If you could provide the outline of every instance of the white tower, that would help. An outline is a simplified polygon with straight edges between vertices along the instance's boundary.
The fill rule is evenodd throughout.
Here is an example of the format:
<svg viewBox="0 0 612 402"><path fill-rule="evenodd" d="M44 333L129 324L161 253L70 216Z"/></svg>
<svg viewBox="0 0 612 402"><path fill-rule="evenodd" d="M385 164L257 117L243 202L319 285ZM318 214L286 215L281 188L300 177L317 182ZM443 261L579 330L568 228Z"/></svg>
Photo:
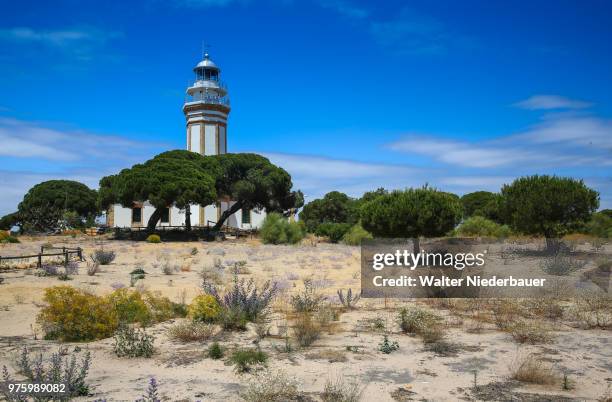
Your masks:
<svg viewBox="0 0 612 402"><path fill-rule="evenodd" d="M195 82L187 88L185 102L183 108L187 124L187 150L199 153L203 155L212 155L223 154L227 152L227 120L230 110L230 103L227 88L220 80L220 70L206 53L203 60L198 63L194 69L195 75Z"/></svg>

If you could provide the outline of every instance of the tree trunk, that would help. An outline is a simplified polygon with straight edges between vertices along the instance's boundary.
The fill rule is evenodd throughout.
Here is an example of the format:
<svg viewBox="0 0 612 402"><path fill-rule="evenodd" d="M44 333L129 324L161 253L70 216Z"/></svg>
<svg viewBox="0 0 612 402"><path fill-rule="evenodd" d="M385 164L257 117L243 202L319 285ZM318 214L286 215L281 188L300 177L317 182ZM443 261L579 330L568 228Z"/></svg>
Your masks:
<svg viewBox="0 0 612 402"><path fill-rule="evenodd" d="M187 231L191 231L192 227L191 226L191 218L190 205L187 205L185 209L186 214L185 219L185 230Z"/></svg>
<svg viewBox="0 0 612 402"><path fill-rule="evenodd" d="M155 228L161 217L163 210L162 208L156 208L155 210L149 219L147 224L147 228L150 232L151 231L155 230Z"/></svg>
<svg viewBox="0 0 612 402"><path fill-rule="evenodd" d="M213 226L213 231L217 231L220 230L223 225L224 222L233 214L242 208L243 204L243 203L239 201L234 204L228 209L222 213L217 223Z"/></svg>
<svg viewBox="0 0 612 402"><path fill-rule="evenodd" d="M419 253L420 253L420 238L418 237L416 237L412 239L413 243L413 254L415 255Z"/></svg>
<svg viewBox="0 0 612 402"><path fill-rule="evenodd" d="M559 250L559 240L555 238L547 236L546 237L546 250L547 254L553 255L557 253Z"/></svg>

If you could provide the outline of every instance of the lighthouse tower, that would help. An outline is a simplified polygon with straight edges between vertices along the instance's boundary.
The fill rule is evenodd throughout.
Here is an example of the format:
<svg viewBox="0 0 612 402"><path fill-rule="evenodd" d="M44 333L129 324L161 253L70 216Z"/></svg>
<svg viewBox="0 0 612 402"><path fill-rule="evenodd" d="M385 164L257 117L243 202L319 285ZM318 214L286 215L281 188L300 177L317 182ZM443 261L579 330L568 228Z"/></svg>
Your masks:
<svg viewBox="0 0 612 402"><path fill-rule="evenodd" d="M230 110L230 103L227 89L220 79L220 70L210 58L207 52L203 59L194 67L195 79L192 85L187 88L185 101L183 109L186 118L187 132L187 150L205 155L215 155L227 153L227 120Z"/></svg>

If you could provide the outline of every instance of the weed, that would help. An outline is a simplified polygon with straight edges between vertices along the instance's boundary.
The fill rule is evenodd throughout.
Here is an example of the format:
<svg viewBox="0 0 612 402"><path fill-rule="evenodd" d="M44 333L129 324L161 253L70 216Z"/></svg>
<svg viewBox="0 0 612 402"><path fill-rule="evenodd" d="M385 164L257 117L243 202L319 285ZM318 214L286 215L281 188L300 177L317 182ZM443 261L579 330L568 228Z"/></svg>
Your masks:
<svg viewBox="0 0 612 402"><path fill-rule="evenodd" d="M355 382L348 383L343 376L338 376L335 378L327 378L321 398L323 402L358 402L361 398L361 391L359 384Z"/></svg>
<svg viewBox="0 0 612 402"><path fill-rule="evenodd" d="M101 265L108 265L114 261L116 257L116 255L114 251L106 251L103 249L99 249L94 251L94 252L91 256L91 258L94 263L96 262L100 264Z"/></svg>
<svg viewBox="0 0 612 402"><path fill-rule="evenodd" d="M303 312L312 312L318 309L320 305L325 298L317 292L313 284L312 280L308 279L303 281L304 287L302 292L291 297L291 303L295 311L300 313Z"/></svg>
<svg viewBox="0 0 612 402"><path fill-rule="evenodd" d="M168 329L167 334L170 339L183 342L188 342L205 341L211 338L215 333L215 327L211 324L200 322L185 321L185 322L180 323L173 326Z"/></svg>
<svg viewBox="0 0 612 402"><path fill-rule="evenodd" d="M547 327L538 322L533 322L519 321L508 328L513 339L518 343L526 343L533 344L550 343L553 339L551 332Z"/></svg>
<svg viewBox="0 0 612 402"><path fill-rule="evenodd" d="M229 360L236 366L236 370L240 373L248 372L252 370L256 365L265 365L268 359L268 355L264 352L258 349L240 349L233 352Z"/></svg>
<svg viewBox="0 0 612 402"><path fill-rule="evenodd" d="M378 350L383 353L385 354L389 354L399 349L399 345L397 341L389 341L388 337L389 336L385 335L383 336L383 340L379 345Z"/></svg>
<svg viewBox="0 0 612 402"><path fill-rule="evenodd" d="M442 319L435 314L423 309L416 307L411 308L402 308L398 315L398 323L402 332L420 334L427 330L428 328L437 324Z"/></svg>
<svg viewBox="0 0 612 402"><path fill-rule="evenodd" d="M308 347L317 340L321 336L322 328L321 323L314 321L312 313L304 312L299 314L297 318L293 329L295 338L300 346L304 347Z"/></svg>
<svg viewBox="0 0 612 402"><path fill-rule="evenodd" d="M346 293L346 297L344 296L342 288L341 290L340 288L337 292L340 303L346 308L350 310L356 308L356 304L360 299L360 295L357 295L353 296L352 290L353 289L349 288Z"/></svg>
<svg viewBox="0 0 612 402"><path fill-rule="evenodd" d="M248 402L284 402L297 399L299 395L298 388L298 383L296 379L287 375L284 371L271 371L267 369L253 375L249 380L247 385L247 389L241 396Z"/></svg>
<svg viewBox="0 0 612 402"><path fill-rule="evenodd" d="M154 337L151 335L147 334L144 329L138 330L128 326L121 326L116 332L114 336L114 342L113 349L115 354L119 357L128 357L132 358L139 357L144 357L148 358L152 356L154 351L154 345L153 347Z"/></svg>
<svg viewBox="0 0 612 402"><path fill-rule="evenodd" d="M148 236L146 240L149 244L150 243L156 244L161 243L161 239L159 235L155 234L152 234Z"/></svg>
<svg viewBox="0 0 612 402"><path fill-rule="evenodd" d="M224 355L224 351L223 349L218 342L213 342L208 349L207 353L209 358L216 360L221 359Z"/></svg>
<svg viewBox="0 0 612 402"><path fill-rule="evenodd" d="M518 381L535 384L552 384L556 382L556 377L553 372L552 368L548 366L543 362L539 360L533 355L529 355L524 358L519 358L516 360L511 368L511 377Z"/></svg>
<svg viewBox="0 0 612 402"><path fill-rule="evenodd" d="M221 308L216 299L212 295L204 294L196 297L188 307L188 317L194 321L209 322L215 321L221 315Z"/></svg>

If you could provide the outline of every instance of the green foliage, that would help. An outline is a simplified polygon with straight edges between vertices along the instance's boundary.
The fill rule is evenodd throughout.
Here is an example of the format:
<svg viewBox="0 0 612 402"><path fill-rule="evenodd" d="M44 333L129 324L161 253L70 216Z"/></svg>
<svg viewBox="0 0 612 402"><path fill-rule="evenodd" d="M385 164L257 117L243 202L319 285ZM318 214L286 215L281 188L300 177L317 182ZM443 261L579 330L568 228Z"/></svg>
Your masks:
<svg viewBox="0 0 612 402"><path fill-rule="evenodd" d="M0 230L0 243L20 243L19 239L17 237L10 235L6 232L2 230L1 232Z"/></svg>
<svg viewBox="0 0 612 402"><path fill-rule="evenodd" d="M338 243L343 237L350 229L351 225L347 223L338 223L326 222L321 224L316 228L315 233L318 236L324 236L329 238L332 243Z"/></svg>
<svg viewBox="0 0 612 402"><path fill-rule="evenodd" d="M250 371L254 365L265 365L268 359L268 355L264 352L258 349L240 349L233 352L230 358L231 362L236 365L236 370L241 373Z"/></svg>
<svg viewBox="0 0 612 402"><path fill-rule="evenodd" d="M277 213L270 213L265 218L260 231L262 240L266 244L295 244L302 240L304 233L300 224L293 222L288 222L288 219Z"/></svg>
<svg viewBox="0 0 612 402"><path fill-rule="evenodd" d="M594 236L602 238L612 238L612 214L605 212L610 210L604 210L593 214L591 220L587 224L586 229L588 233Z"/></svg>
<svg viewBox="0 0 612 402"><path fill-rule="evenodd" d="M393 341L393 342L389 341L388 336L384 334L382 342L379 345L379 351L385 354L389 354L399 349L399 345L397 341Z"/></svg>
<svg viewBox="0 0 612 402"><path fill-rule="evenodd" d="M210 346L207 353L210 358L216 360L221 359L224 355L224 351L223 349L218 342L213 342Z"/></svg>
<svg viewBox="0 0 612 402"><path fill-rule="evenodd" d="M294 310L299 313L306 312L313 312L318 310L325 297L317 292L310 279L306 279L308 280L304 280L304 289L302 292L295 294L291 296L291 304Z"/></svg>
<svg viewBox="0 0 612 402"><path fill-rule="evenodd" d="M119 357L127 357L131 358L140 357L150 358L154 352L154 337L146 333L145 329L138 330L128 326L120 326L114 336L113 352Z"/></svg>
<svg viewBox="0 0 612 402"><path fill-rule="evenodd" d="M352 225L356 223L358 219L357 202L345 194L337 191L328 193L321 199L317 199L305 205L299 215L300 221L304 222L308 232L315 233L320 225L324 223L340 223Z"/></svg>
<svg viewBox="0 0 612 402"><path fill-rule="evenodd" d="M143 202L147 199L156 209L147 223L147 227L152 230L160 219L162 210L172 204L182 209L188 208L192 204L209 205L217 199L217 193L215 187L215 168L207 169L214 165L214 160L193 152L176 150L160 154L142 164L135 165L131 168L122 170L119 174L105 177L100 180L100 204L104 209L115 203L120 203L125 207L132 207L135 201Z"/></svg>
<svg viewBox="0 0 612 402"><path fill-rule="evenodd" d="M597 192L589 188L580 180L544 175L536 175L517 179L512 184L503 186L501 190L504 218L515 231L527 234L544 236L548 238L558 238L566 234L583 228L599 205L599 196Z"/></svg>
<svg viewBox="0 0 612 402"><path fill-rule="evenodd" d="M351 227L351 229L345 233L342 239L342 242L348 245L359 246L364 239L372 239L372 234L368 232L364 229L360 223L358 223Z"/></svg>
<svg viewBox="0 0 612 402"><path fill-rule="evenodd" d="M214 296L208 294L204 294L196 297L188 307L188 317L194 321L209 322L215 321L221 315L221 308Z"/></svg>
<svg viewBox="0 0 612 402"><path fill-rule="evenodd" d="M89 395L89 387L85 382L88 374L91 362L91 354L87 352L80 356L80 362L77 362L77 354L80 352L70 352L64 353L60 351L52 354L46 361L41 353L36 356L32 359L26 347L24 347L17 362L19 373L27 378L28 382L32 383L47 384L64 384L65 388L62 394L62 400L69 400L73 397L84 396ZM25 401L25 398L18 397L5 391L5 387L1 387L0 393L5 396L7 401ZM24 382L12 379L8 372L6 366L3 366L2 380L6 383ZM34 400L47 400L46 398L42 399L34 398Z"/></svg>
<svg viewBox="0 0 612 402"><path fill-rule="evenodd" d="M156 243L161 243L161 239L159 235L155 234L150 234L146 239L147 242L149 243L153 243L158 244Z"/></svg>
<svg viewBox="0 0 612 402"><path fill-rule="evenodd" d="M6 215L1 218L0 219L0 230L11 230L13 226L19 225L20 221L18 212L14 212Z"/></svg>
<svg viewBox="0 0 612 402"><path fill-rule="evenodd" d="M104 299L69 286L57 286L45 289L43 300L46 304L39 314L38 321L44 330L46 339L58 339L62 341L88 341L110 337L116 329L118 324L117 313Z"/></svg>
<svg viewBox="0 0 612 402"><path fill-rule="evenodd" d="M322 332L322 326L320 322L316 320L311 312L301 312L297 317L293 329L294 335L299 345L303 347L308 347L318 339Z"/></svg>
<svg viewBox="0 0 612 402"><path fill-rule="evenodd" d="M439 191L428 187L416 189L408 189L404 191L395 191L385 195L381 195L363 204L361 208L361 215L363 228L377 237L404 238L402 237L416 238L420 236L441 236L453 229L460 219L462 210L461 203L456 195Z"/></svg>
<svg viewBox="0 0 612 402"><path fill-rule="evenodd" d="M36 185L29 190L18 207L19 220L24 230L35 231L46 231L61 228L65 212L72 212L82 221L96 216L99 211L97 204L97 192L78 182L65 180L50 180Z"/></svg>
<svg viewBox="0 0 612 402"><path fill-rule="evenodd" d="M475 215L462 222L455 232L460 236L469 237L477 236L475 237L488 237L503 238L511 235L511 231L509 227L505 225L501 225L484 217Z"/></svg>
<svg viewBox="0 0 612 402"><path fill-rule="evenodd" d="M136 291L124 288L120 288L107 295L105 300L116 312L119 323L126 324L135 323L137 322L147 326L152 320L152 316L150 311L143 298L141 293Z"/></svg>
<svg viewBox="0 0 612 402"><path fill-rule="evenodd" d="M480 216L498 223L502 223L501 202L501 195L485 191L478 191L462 195L461 200L463 211L463 218L469 218L475 216Z"/></svg>
<svg viewBox="0 0 612 402"><path fill-rule="evenodd" d="M437 325L441 319L440 317L426 310L416 307L411 308L402 308L398 315L398 323L402 332L406 333L423 334L429 328Z"/></svg>
<svg viewBox="0 0 612 402"><path fill-rule="evenodd" d="M222 213L214 228L216 231L220 228L229 216L241 209L258 210L264 209L269 212L286 212L301 206L303 199L301 192L291 191L292 185L291 176L283 169L274 165L265 157L255 154L248 153L234 154L229 153L211 157L217 161L221 172L217 175L216 186L219 196L226 196L235 201L230 208Z"/></svg>

